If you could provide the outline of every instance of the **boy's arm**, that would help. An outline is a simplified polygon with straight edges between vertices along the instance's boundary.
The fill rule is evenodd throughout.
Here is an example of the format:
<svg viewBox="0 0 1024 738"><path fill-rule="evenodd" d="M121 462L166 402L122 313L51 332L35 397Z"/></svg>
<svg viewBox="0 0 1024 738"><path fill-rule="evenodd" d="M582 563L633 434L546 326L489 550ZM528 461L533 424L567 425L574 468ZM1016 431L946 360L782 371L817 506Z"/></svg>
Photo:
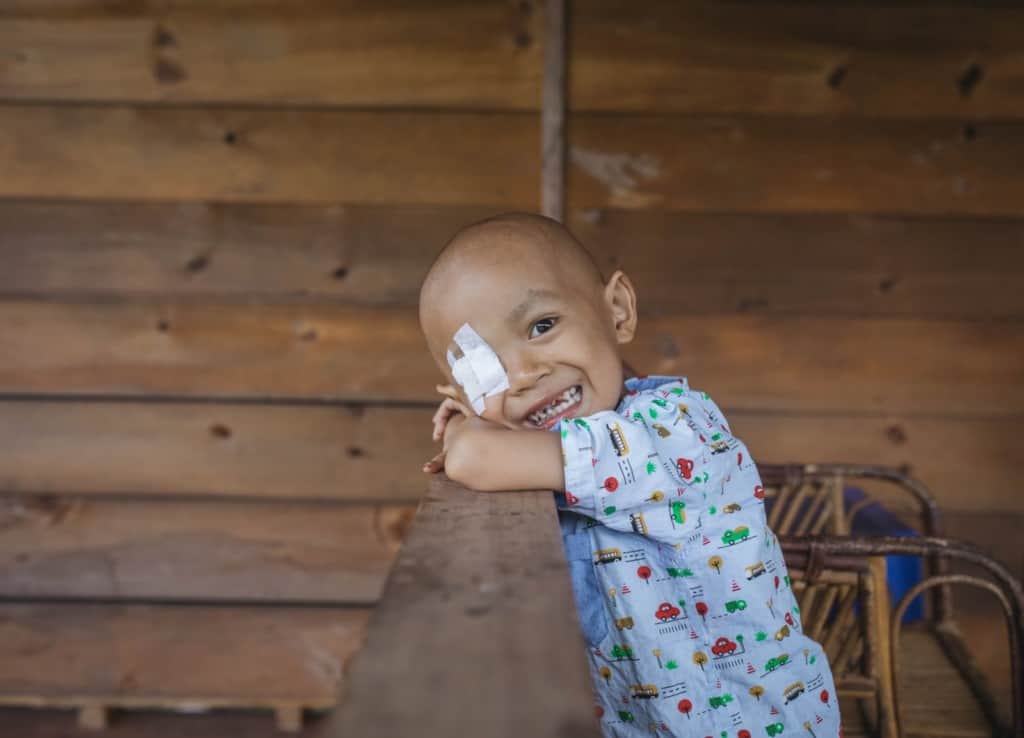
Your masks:
<svg viewBox="0 0 1024 738"><path fill-rule="evenodd" d="M541 489L563 491L565 487L561 441L558 433L539 431L522 431L506 429L476 417L457 416L450 420L446 433L445 471L451 479L473 489L484 491L503 491Z"/></svg>

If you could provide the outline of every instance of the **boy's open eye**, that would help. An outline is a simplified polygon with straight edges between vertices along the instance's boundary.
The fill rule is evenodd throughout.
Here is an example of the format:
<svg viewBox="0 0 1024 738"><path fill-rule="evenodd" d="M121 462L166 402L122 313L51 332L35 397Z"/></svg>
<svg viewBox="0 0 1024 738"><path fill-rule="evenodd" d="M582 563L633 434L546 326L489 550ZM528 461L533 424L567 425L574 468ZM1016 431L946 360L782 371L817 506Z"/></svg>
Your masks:
<svg viewBox="0 0 1024 738"><path fill-rule="evenodd" d="M545 333L553 327L557 321L557 318L551 317L547 317L534 322L530 330L529 338L534 338L538 335Z"/></svg>

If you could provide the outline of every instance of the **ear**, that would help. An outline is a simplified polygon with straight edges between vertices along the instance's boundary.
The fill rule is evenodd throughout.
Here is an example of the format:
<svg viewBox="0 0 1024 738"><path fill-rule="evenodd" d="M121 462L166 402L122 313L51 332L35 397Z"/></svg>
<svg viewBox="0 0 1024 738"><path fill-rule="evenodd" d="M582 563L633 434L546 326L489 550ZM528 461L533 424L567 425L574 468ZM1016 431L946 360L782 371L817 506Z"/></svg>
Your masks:
<svg viewBox="0 0 1024 738"><path fill-rule="evenodd" d="M637 296L632 284L628 277L621 270L617 270L609 279L604 289L604 298L612 317L617 341L621 344L629 343L634 337L637 324Z"/></svg>

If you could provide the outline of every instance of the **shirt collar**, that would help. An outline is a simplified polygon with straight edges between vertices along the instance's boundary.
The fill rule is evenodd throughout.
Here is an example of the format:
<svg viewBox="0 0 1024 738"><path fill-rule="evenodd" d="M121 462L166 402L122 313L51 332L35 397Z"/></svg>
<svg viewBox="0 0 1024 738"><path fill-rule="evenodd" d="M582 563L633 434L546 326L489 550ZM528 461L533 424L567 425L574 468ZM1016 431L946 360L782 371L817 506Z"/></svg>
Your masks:
<svg viewBox="0 0 1024 738"><path fill-rule="evenodd" d="M617 409L620 412L630 398L632 394L653 389L667 383L680 383L685 391L689 389L687 381L685 377L676 376L654 375L642 375L640 376L626 379L624 384L626 391Z"/></svg>

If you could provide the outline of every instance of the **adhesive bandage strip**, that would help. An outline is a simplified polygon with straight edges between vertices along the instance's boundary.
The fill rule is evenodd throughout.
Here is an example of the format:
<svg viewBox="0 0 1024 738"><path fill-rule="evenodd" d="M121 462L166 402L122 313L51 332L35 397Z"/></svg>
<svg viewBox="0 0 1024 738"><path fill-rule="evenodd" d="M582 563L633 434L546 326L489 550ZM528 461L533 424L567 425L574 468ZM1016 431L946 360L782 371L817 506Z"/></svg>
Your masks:
<svg viewBox="0 0 1024 738"><path fill-rule="evenodd" d="M508 377L496 353L468 323L461 326L454 336L454 341L462 355L458 356L451 351L447 351L447 359L454 378L463 389L470 400L474 411L479 415L485 410L484 397L491 396L509 389Z"/></svg>

